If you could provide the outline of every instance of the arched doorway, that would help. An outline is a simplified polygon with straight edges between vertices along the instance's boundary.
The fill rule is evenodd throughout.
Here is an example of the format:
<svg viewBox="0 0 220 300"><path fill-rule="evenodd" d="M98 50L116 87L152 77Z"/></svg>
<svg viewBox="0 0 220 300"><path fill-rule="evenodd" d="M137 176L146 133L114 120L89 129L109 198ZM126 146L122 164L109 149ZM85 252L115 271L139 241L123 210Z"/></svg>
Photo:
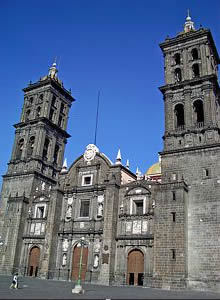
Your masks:
<svg viewBox="0 0 220 300"><path fill-rule="evenodd" d="M144 269L144 257L143 253L139 250L135 249L137 250L133 250L129 253L127 261L127 284L130 285L143 285Z"/></svg>
<svg viewBox="0 0 220 300"><path fill-rule="evenodd" d="M33 247L30 251L29 257L28 274L29 276L33 276L36 277L38 273L39 267L40 254L40 250L37 246Z"/></svg>
<svg viewBox="0 0 220 300"><path fill-rule="evenodd" d="M73 252L72 266L72 270L71 277L73 281L78 280L79 274L80 263L81 247L76 247L78 246L74 247ZM82 255L82 259L81 276L81 280L85 280L87 268L88 252L88 247L83 247Z"/></svg>

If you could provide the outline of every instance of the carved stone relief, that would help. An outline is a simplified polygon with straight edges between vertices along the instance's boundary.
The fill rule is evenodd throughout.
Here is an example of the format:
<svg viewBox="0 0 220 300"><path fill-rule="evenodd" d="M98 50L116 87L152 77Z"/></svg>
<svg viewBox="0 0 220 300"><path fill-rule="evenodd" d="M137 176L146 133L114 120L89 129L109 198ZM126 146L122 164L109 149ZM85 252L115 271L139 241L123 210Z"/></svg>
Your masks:
<svg viewBox="0 0 220 300"><path fill-rule="evenodd" d="M86 151L85 151L83 156L85 161L88 163L86 164L90 164L93 159L94 159L97 152L99 152L99 150L94 144L90 144L86 147Z"/></svg>
<svg viewBox="0 0 220 300"><path fill-rule="evenodd" d="M95 253L99 253L100 251L101 246L98 239L97 239L94 245L94 251Z"/></svg>
<svg viewBox="0 0 220 300"><path fill-rule="evenodd" d="M135 234L141 234L141 220L136 220L138 221L133 221L133 228L132 233Z"/></svg>
<svg viewBox="0 0 220 300"><path fill-rule="evenodd" d="M126 222L126 232L130 232L132 229L132 222Z"/></svg>
<svg viewBox="0 0 220 300"><path fill-rule="evenodd" d="M142 230L143 232L147 232L148 228L148 221L144 220L142 223Z"/></svg>
<svg viewBox="0 0 220 300"><path fill-rule="evenodd" d="M69 244L68 239L64 239L63 243L62 244L63 251L66 252L68 249Z"/></svg>

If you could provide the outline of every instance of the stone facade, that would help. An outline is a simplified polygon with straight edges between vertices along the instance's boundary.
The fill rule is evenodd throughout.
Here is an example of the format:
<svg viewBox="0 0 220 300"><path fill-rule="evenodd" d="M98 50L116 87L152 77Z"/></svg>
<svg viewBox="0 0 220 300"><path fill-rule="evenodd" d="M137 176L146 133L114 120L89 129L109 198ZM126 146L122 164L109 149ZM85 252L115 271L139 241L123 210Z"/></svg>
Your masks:
<svg viewBox="0 0 220 300"><path fill-rule="evenodd" d="M50 69L48 75L24 89L24 104L20 122L15 125L15 141L7 173L3 176L2 197L0 216L0 233L3 244L0 248L0 273L10 274L16 271L24 275L78 281L80 262L82 267L80 277L85 281L107 285L141 285L167 289L182 289L187 288L210 289L220 292L220 242L219 238L220 226L220 92L217 77L217 68L220 60L210 31L202 28L196 31L189 15L184 30L174 38L165 40L160 46L164 55L165 71L165 85L160 88L164 98L165 118L164 149L160 154L162 176L159 181L133 174L128 167L123 167L119 154L114 164L95 145L89 144L84 153L72 163L69 170L63 161L65 144L70 136L66 131L69 110L74 99L58 78L55 63Z"/></svg>

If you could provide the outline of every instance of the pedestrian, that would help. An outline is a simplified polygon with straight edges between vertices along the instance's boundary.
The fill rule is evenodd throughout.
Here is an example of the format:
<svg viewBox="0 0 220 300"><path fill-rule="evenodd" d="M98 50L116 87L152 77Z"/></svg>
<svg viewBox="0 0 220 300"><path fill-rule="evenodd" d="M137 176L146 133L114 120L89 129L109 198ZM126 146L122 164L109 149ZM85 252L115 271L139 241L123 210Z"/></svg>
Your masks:
<svg viewBox="0 0 220 300"><path fill-rule="evenodd" d="M18 289L18 273L16 273L13 277L12 282L10 286L10 288Z"/></svg>

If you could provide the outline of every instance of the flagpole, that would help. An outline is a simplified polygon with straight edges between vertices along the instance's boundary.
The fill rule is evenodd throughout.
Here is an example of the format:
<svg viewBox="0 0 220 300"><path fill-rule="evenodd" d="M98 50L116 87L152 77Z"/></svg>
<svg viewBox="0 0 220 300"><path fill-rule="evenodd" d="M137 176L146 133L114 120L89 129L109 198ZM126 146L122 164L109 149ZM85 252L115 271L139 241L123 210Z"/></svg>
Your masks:
<svg viewBox="0 0 220 300"><path fill-rule="evenodd" d="M100 91L98 91L97 107L96 117L96 121L95 132L94 145L96 145L97 133L98 121L99 107L100 93Z"/></svg>

